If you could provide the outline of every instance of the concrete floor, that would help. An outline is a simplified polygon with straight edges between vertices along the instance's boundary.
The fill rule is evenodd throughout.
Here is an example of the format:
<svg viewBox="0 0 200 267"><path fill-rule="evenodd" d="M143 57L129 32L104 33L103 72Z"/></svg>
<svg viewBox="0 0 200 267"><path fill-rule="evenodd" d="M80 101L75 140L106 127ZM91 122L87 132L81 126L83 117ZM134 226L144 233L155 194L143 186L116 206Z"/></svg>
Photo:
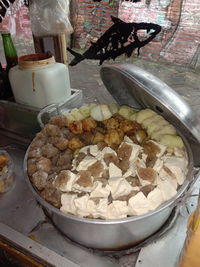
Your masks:
<svg viewBox="0 0 200 267"><path fill-rule="evenodd" d="M133 58L129 59L121 58L122 59L117 59L116 63L122 63L126 62L134 64L139 67L151 73L159 78L176 91L191 105L198 115L200 115L200 70L196 69L196 70L189 68L175 65L171 64L166 64L153 62L139 58ZM92 60L85 60L73 67L69 67L71 83L72 88L82 89L85 101L85 103L94 102L109 103L114 100L105 87L100 77L100 70L101 66L98 65L98 61ZM103 64L103 66L107 64L113 64L116 62L110 61Z"/></svg>

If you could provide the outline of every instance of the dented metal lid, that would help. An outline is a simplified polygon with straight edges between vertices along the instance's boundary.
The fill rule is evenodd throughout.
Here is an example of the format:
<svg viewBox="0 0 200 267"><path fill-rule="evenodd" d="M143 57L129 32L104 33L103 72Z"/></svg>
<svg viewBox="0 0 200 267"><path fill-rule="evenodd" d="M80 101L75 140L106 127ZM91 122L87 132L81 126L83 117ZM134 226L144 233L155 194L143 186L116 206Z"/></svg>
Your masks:
<svg viewBox="0 0 200 267"><path fill-rule="evenodd" d="M149 108L155 111L167 119L170 123L174 125L178 131L186 137L191 147L193 154L195 166L200 166L200 121L195 113L184 99L164 82L148 72L132 64L115 64L102 67L100 72L103 83L116 101L121 105L125 104L139 109L144 108Z"/></svg>

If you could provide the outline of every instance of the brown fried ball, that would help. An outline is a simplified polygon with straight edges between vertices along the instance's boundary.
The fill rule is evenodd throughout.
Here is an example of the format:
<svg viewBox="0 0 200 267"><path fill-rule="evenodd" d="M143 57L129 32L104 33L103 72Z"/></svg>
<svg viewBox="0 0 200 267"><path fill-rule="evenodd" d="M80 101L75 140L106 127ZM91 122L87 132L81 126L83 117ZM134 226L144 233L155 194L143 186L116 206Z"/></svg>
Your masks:
<svg viewBox="0 0 200 267"><path fill-rule="evenodd" d="M94 137L92 143L92 144L96 144L100 142L103 142L105 137L104 134L103 134L99 132L97 132Z"/></svg>
<svg viewBox="0 0 200 267"><path fill-rule="evenodd" d="M109 118L111 119L106 120L103 122L105 125L107 129L115 129L119 127L119 121L118 120L114 118Z"/></svg>
<svg viewBox="0 0 200 267"><path fill-rule="evenodd" d="M35 157L34 159L28 159L27 166L27 171L29 175L33 175L33 172L34 174L37 170L36 161Z"/></svg>
<svg viewBox="0 0 200 267"><path fill-rule="evenodd" d="M84 146L84 145L79 138L75 137L73 138L70 140L69 139L68 146L71 150L81 149L80 148Z"/></svg>
<svg viewBox="0 0 200 267"><path fill-rule="evenodd" d="M1 154L0 157L0 168L2 168L8 163L9 159L7 155Z"/></svg>
<svg viewBox="0 0 200 267"><path fill-rule="evenodd" d="M60 134L60 130L58 126L52 124L48 124L43 128L42 132L44 135L48 137L53 136L59 136Z"/></svg>
<svg viewBox="0 0 200 267"><path fill-rule="evenodd" d="M31 149L33 148L30 149L28 154L28 158L38 158L42 156L42 152L41 148L37 147L39 148L37 148Z"/></svg>
<svg viewBox="0 0 200 267"><path fill-rule="evenodd" d="M91 131L91 129L93 129L97 127L97 123L96 122L92 117L89 117L83 120L82 121L82 126L84 131Z"/></svg>
<svg viewBox="0 0 200 267"><path fill-rule="evenodd" d="M51 171L52 165L51 160L47 158L43 157L39 159L36 164L37 170L46 171L44 172L49 173Z"/></svg>
<svg viewBox="0 0 200 267"><path fill-rule="evenodd" d="M89 145L93 143L94 135L90 132L84 132L80 137L82 142L86 145Z"/></svg>
<svg viewBox="0 0 200 267"><path fill-rule="evenodd" d="M42 150L42 154L44 157L51 158L58 154L59 152L59 150L51 144L47 144L43 146L41 150Z"/></svg>
<svg viewBox="0 0 200 267"><path fill-rule="evenodd" d="M61 152L57 160L56 165L57 167L58 165L59 169L70 169L71 165L71 163L73 156L73 152L69 149L67 149L63 152Z"/></svg>
<svg viewBox="0 0 200 267"><path fill-rule="evenodd" d="M104 142L107 143L108 146L113 146L111 145L115 144L119 145L122 141L122 137L119 135L121 135L120 132L119 132L115 129L110 129L106 135L105 134Z"/></svg>
<svg viewBox="0 0 200 267"><path fill-rule="evenodd" d="M38 147L42 147L46 142L46 137L45 135L41 133L37 133L36 137L34 138L30 146L31 149L38 148Z"/></svg>
<svg viewBox="0 0 200 267"><path fill-rule="evenodd" d="M45 188L48 177L48 173L47 173L44 171L40 170L36 172L32 175L31 179L33 183L37 188L39 190L41 190Z"/></svg>
<svg viewBox="0 0 200 267"><path fill-rule="evenodd" d="M65 137L61 137L57 139L54 144L55 147L62 151L63 150L65 150L68 146L68 141L69 143L68 139L64 138Z"/></svg>
<svg viewBox="0 0 200 267"><path fill-rule="evenodd" d="M60 128L67 126L67 124L68 120L66 116L62 115L60 115L58 116L52 117L49 121L49 123L57 126Z"/></svg>
<svg viewBox="0 0 200 267"><path fill-rule="evenodd" d="M134 121L126 120L124 120L120 122L120 129L125 133L131 132L132 133L140 129L141 129L141 125Z"/></svg>
<svg viewBox="0 0 200 267"><path fill-rule="evenodd" d="M71 132L75 134L82 134L83 132L82 122L80 121L73 121L68 123L68 127Z"/></svg>

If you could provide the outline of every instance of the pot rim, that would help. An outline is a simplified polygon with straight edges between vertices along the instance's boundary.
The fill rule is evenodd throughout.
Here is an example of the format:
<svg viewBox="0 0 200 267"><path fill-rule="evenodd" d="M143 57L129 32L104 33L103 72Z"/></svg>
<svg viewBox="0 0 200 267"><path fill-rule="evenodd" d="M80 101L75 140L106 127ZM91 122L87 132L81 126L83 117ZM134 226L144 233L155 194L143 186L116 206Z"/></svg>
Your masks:
<svg viewBox="0 0 200 267"><path fill-rule="evenodd" d="M28 153L30 148L30 144L25 154L24 159L23 167L25 178L25 180L28 186L39 203L45 208L51 212L55 213L67 219L78 221L83 223L92 224L108 225L117 224L128 223L144 219L156 214L159 213L167 208L171 205L173 205L175 201L181 197L189 186L191 179L192 181L193 175L193 158L192 151L188 142L184 136L180 133L177 131L183 140L186 150L188 158L188 170L185 181L184 182L179 189L174 197L164 202L154 210L142 215L134 215L126 218L118 219L104 220L106 219L94 219L84 218L69 214L67 214L61 211L60 210L49 203L44 199L43 199L37 191L38 191L35 187L31 182L28 176L27 171L27 163Z"/></svg>

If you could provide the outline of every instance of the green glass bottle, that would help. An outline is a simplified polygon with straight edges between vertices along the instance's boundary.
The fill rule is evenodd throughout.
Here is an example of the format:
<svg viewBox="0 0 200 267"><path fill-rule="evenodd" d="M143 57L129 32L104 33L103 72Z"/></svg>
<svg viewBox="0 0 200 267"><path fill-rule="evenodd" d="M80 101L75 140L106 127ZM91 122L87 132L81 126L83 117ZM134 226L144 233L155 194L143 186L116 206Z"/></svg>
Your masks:
<svg viewBox="0 0 200 267"><path fill-rule="evenodd" d="M1 61L0 63L0 100L9 100L13 97L13 93L11 87L8 77L7 73L6 72L3 68L1 64Z"/></svg>
<svg viewBox="0 0 200 267"><path fill-rule="evenodd" d="M18 64L18 58L16 50L14 46L10 32L4 31L5 32L1 32L3 42L4 52L6 60L7 65L6 68L7 73L9 72L10 68L11 68Z"/></svg>

